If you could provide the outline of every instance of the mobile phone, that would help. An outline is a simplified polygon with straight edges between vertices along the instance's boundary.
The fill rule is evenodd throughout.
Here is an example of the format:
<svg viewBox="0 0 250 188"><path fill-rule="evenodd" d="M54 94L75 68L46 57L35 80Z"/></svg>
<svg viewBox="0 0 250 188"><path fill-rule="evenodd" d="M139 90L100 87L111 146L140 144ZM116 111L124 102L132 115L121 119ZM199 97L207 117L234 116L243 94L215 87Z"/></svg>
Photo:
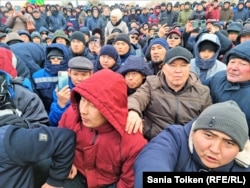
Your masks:
<svg viewBox="0 0 250 188"><path fill-rule="evenodd" d="M68 79L68 72L66 71L58 71L58 91L59 91L63 88L69 84L68 81L69 77Z"/></svg>
<svg viewBox="0 0 250 188"><path fill-rule="evenodd" d="M94 42L95 46L100 47L100 39L94 39Z"/></svg>
<svg viewBox="0 0 250 188"><path fill-rule="evenodd" d="M206 20L192 20L192 27L195 28L202 28L206 27Z"/></svg>
<svg viewBox="0 0 250 188"><path fill-rule="evenodd" d="M18 12L20 12L20 6L16 5L15 7L15 11Z"/></svg>

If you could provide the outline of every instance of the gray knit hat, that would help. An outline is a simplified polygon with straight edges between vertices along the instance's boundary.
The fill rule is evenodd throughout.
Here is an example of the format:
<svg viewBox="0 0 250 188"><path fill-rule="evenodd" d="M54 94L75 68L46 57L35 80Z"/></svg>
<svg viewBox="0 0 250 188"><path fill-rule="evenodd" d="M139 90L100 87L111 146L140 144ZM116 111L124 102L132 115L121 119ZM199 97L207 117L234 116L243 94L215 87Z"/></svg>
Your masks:
<svg viewBox="0 0 250 188"><path fill-rule="evenodd" d="M235 101L229 100L229 101L218 103L216 103L208 107L201 113L197 119L193 128L194 131L198 129L202 129L215 130L223 133L227 135L233 139L239 147L241 152L243 150L246 143L249 137L248 136L248 130L249 132L248 126L245 115Z"/></svg>
<svg viewBox="0 0 250 188"><path fill-rule="evenodd" d="M164 61L167 64L171 64L174 60L179 59L184 59L189 65L191 58L192 60L193 56L191 52L185 48L180 46L178 46L173 48L172 48L167 52L165 56Z"/></svg>

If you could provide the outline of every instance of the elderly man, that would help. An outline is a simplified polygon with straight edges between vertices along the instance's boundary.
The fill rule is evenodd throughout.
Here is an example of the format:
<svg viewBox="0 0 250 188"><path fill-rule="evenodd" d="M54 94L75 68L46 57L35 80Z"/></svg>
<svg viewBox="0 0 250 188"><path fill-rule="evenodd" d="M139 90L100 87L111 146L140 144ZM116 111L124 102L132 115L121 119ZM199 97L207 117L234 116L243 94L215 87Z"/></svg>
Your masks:
<svg viewBox="0 0 250 188"><path fill-rule="evenodd" d="M212 99L213 103L223 102L228 100L232 100L236 101L240 108L246 115L248 126L250 126L250 113L249 109L250 103L249 99L250 89L250 56L249 52L250 48L250 41L246 41L231 49L228 53L226 58L227 66L227 70L219 72L212 77L206 80L204 83L209 86Z"/></svg>
<svg viewBox="0 0 250 188"><path fill-rule="evenodd" d="M207 107L211 104L211 98L209 92L209 88L201 84L197 76L190 72L190 59L192 58L192 54L186 49L182 47L176 47L169 50L166 55L164 60L164 64L161 71L156 75L147 77L145 83L133 94L128 97L128 104L129 112L127 120L126 131L129 133L134 133L140 130L149 141L152 138L162 131L167 126L171 124L179 124L183 125L194 118L195 118ZM145 121L142 123L142 118Z"/></svg>

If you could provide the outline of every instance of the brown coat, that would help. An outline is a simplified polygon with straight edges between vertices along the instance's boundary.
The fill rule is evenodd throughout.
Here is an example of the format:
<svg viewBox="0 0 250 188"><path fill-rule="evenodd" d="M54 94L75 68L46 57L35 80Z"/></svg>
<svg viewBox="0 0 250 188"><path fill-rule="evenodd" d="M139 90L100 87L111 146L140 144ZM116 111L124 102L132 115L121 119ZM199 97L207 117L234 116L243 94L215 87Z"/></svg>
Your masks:
<svg viewBox="0 0 250 188"><path fill-rule="evenodd" d="M27 21L32 21L34 25L35 23L35 22L31 15L29 13L25 13L25 14L18 17L15 17L11 15L9 16L6 23L7 27L11 28L13 32L18 32L18 30L27 30L27 29L26 25Z"/></svg>
<svg viewBox="0 0 250 188"><path fill-rule="evenodd" d="M128 97L128 106L129 110L134 110L138 112L142 115L143 112L144 124L144 129L143 131L145 136L150 139L157 135L162 130L168 125L173 124L179 124L183 125L195 118L207 107L212 104L209 87L202 85L198 78L194 73L190 73L186 86L181 91L175 92L168 87L166 83L164 74L161 72L157 75L147 77L145 83L133 94Z"/></svg>

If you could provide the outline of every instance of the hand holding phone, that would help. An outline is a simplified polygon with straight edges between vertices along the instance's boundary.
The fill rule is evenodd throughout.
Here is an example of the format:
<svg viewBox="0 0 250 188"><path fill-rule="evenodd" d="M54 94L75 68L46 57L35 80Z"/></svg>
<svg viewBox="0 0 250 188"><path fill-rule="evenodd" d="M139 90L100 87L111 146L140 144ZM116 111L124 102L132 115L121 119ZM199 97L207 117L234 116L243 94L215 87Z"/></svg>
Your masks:
<svg viewBox="0 0 250 188"><path fill-rule="evenodd" d="M68 80L69 79L68 76L68 72L66 71L59 71L58 74L58 91L59 91L66 86L69 85Z"/></svg>
<svg viewBox="0 0 250 188"><path fill-rule="evenodd" d="M15 11L18 12L20 12L20 8L21 10L20 6L16 5L15 7Z"/></svg>

